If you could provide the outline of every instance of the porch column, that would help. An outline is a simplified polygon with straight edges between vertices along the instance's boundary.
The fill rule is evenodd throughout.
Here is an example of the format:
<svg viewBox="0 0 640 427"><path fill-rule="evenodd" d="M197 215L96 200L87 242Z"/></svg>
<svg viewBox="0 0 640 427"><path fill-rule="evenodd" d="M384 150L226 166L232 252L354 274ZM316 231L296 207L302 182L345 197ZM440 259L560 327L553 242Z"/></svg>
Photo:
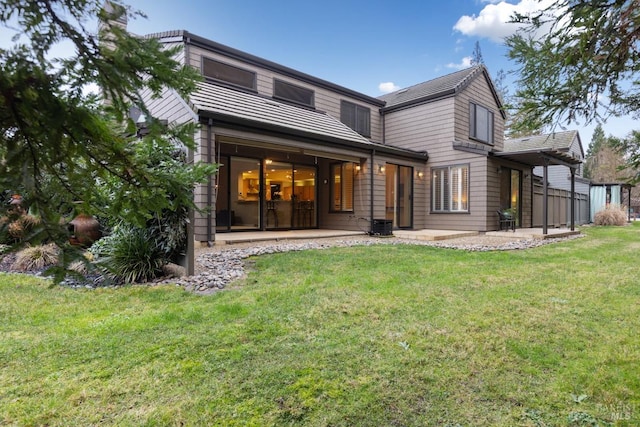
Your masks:
<svg viewBox="0 0 640 427"><path fill-rule="evenodd" d="M571 231L575 231L575 178L576 170L574 167L570 167L571 177L571 204L570 213L571 217L570 222L570 227Z"/></svg>
<svg viewBox="0 0 640 427"><path fill-rule="evenodd" d="M544 158L543 163L543 235L548 235L548 168L549 160L546 158Z"/></svg>
<svg viewBox="0 0 640 427"><path fill-rule="evenodd" d="M632 188L630 185L628 188L628 222L631 222L631 192Z"/></svg>

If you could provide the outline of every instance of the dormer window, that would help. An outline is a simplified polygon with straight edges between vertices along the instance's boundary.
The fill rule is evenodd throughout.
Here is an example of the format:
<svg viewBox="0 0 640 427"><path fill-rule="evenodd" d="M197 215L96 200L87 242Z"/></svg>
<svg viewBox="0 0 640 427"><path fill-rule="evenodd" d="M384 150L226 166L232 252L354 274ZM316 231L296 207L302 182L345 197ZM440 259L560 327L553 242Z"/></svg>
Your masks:
<svg viewBox="0 0 640 427"><path fill-rule="evenodd" d="M494 113L482 106L471 102L469 112L470 134L470 138L492 145L494 144L494 140L493 136L494 132Z"/></svg>
<svg viewBox="0 0 640 427"><path fill-rule="evenodd" d="M204 57L202 59L202 73L204 77L255 91L257 90L256 77L256 73L208 58Z"/></svg>
<svg viewBox="0 0 640 427"><path fill-rule="evenodd" d="M274 79L274 98L310 108L315 108L314 95L314 91L309 89L298 86L278 79Z"/></svg>

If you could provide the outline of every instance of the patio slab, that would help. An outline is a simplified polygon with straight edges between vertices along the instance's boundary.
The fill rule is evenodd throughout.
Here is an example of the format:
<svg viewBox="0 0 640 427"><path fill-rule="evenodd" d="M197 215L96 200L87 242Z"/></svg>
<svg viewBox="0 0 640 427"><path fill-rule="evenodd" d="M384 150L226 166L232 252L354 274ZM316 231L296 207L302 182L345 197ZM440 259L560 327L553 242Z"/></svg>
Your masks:
<svg viewBox="0 0 640 427"><path fill-rule="evenodd" d="M581 231L575 230L573 231L568 228L548 228L546 236L543 232L543 228L526 228L522 229L516 229L515 232L511 231L494 231L485 233L487 236L498 237L506 237L518 239L543 239L567 237L574 235L579 235Z"/></svg>
<svg viewBox="0 0 640 427"><path fill-rule="evenodd" d="M223 245L269 241L277 241L303 239L313 239L330 238L352 236L365 235L365 232L357 231L318 229L310 230L297 230L275 231L262 231L217 233L215 237L215 245Z"/></svg>
<svg viewBox="0 0 640 427"><path fill-rule="evenodd" d="M456 238L474 236L480 234L476 231L468 231L446 230L423 229L421 230L394 230L393 235L398 238L420 240L434 241L451 239Z"/></svg>

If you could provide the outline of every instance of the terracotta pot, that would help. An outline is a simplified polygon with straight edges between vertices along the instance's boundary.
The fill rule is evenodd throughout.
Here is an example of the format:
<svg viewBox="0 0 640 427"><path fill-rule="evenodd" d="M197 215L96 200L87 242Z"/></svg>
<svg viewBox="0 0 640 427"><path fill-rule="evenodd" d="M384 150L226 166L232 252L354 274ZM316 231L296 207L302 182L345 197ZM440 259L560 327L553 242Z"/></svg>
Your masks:
<svg viewBox="0 0 640 427"><path fill-rule="evenodd" d="M89 246L94 242L102 237L100 230L100 223L92 216L84 214L80 214L68 223L71 225L70 230L72 234L69 240L72 245Z"/></svg>

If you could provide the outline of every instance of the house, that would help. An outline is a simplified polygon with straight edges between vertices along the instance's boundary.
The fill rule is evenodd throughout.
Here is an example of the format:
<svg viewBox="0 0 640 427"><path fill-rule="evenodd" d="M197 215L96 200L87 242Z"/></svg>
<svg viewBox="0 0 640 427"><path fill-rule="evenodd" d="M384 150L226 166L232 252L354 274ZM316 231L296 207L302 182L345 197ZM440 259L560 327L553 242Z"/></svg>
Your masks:
<svg viewBox="0 0 640 427"><path fill-rule="evenodd" d="M180 123L191 121L201 124L196 137L198 149L193 155L195 161L216 162L221 165L218 174L194 191L197 206L209 209L207 213L195 215L194 239L201 242L214 242L216 233L246 230L281 230L315 228L354 230L383 234L393 229L437 229L489 231L498 229L498 210L513 209L518 227L530 227L533 222L533 167L541 165L565 165L574 170L581 161L567 152L548 147L534 150L505 150L503 108L487 70L482 64L456 72L377 98L372 97L184 31L170 31L148 35L169 46L181 46L179 60L200 70L204 79L189 99L183 99L174 92L166 91L160 99L149 99L149 110L158 118Z"/></svg>
<svg viewBox="0 0 640 427"><path fill-rule="evenodd" d="M563 226L571 223L570 212L571 199L574 201L574 223L583 224L589 222L589 203L590 181L584 177L582 163L585 157L585 153L578 130L571 130L539 135L535 135L505 140L505 151L520 151L551 150L565 154L581 162L574 169L561 165L552 165L548 166L547 182L549 187L553 189L553 195L548 198L548 208L552 223L557 226ZM534 217L533 226L541 226L542 218L542 193L544 166L537 166L533 168L534 180ZM572 176L574 180L574 197L571 196L572 184Z"/></svg>

